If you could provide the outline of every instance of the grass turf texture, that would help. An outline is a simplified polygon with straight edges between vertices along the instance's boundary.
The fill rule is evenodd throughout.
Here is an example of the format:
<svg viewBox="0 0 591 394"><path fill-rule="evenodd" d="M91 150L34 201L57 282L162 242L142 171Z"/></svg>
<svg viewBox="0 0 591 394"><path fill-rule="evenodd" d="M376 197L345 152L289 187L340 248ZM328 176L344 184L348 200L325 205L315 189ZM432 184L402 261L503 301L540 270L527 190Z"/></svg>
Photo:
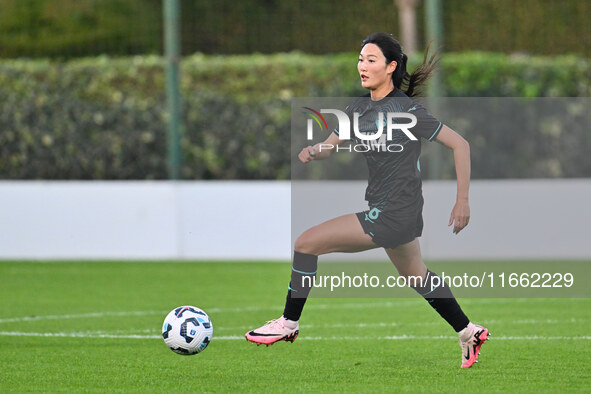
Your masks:
<svg viewBox="0 0 591 394"><path fill-rule="evenodd" d="M490 391L555 392L587 391L591 384L588 364L591 357L591 342L587 328L591 319L591 299L464 299L459 302L474 321L484 324L492 331L493 339L483 347L479 363L469 370L460 370L460 351L455 334L422 299L310 299L305 309L298 339L292 344L281 342L270 347L257 347L243 339L243 333L281 315L290 269L290 264L256 263L137 263L96 262L74 263L0 262L0 392L45 391L141 392L152 391L197 392L266 391L295 392ZM194 304L208 312L214 324L214 340L202 354L188 357L173 354L159 337L163 318L174 306Z"/></svg>

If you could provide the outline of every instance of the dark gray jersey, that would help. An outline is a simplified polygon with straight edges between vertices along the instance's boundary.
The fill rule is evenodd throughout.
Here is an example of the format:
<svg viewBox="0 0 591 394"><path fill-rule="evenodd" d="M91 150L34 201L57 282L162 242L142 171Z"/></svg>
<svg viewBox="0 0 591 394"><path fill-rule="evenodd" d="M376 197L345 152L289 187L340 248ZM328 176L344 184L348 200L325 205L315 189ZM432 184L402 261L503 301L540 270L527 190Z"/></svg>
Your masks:
<svg viewBox="0 0 591 394"><path fill-rule="evenodd" d="M369 204L370 208L377 208L381 211L396 210L403 209L408 206L414 206L422 196L419 158L421 151L421 139L433 140L442 128L442 123L429 114L424 107L414 101L397 88L386 97L377 101L373 101L367 96L361 97L348 107L346 111L352 121L351 140L355 147L355 151L363 153L366 159L369 171L369 178L365 197ZM405 131L399 128L393 128L390 138L387 137L388 113L401 113L415 115L417 122L415 126ZM363 135L370 136L375 135L380 128L380 120L382 124L382 134L379 139L371 140L363 139L357 136L353 129L355 113L359 113L358 122L358 132ZM408 116L396 117L391 115L390 123L395 124L408 124L413 121ZM337 129L335 133L339 134Z"/></svg>

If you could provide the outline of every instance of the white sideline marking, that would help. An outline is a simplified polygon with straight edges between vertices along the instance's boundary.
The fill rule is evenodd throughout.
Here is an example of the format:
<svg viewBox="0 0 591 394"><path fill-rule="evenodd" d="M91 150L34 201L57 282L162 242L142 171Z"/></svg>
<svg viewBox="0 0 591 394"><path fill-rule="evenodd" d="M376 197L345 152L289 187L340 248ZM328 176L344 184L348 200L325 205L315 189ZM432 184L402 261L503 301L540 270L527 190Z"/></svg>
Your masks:
<svg viewBox="0 0 591 394"><path fill-rule="evenodd" d="M156 339L163 338L159 335L122 335L118 334L96 333L73 332L69 333L61 332L54 333L46 332L48 333L32 332L11 332L1 331L0 336L32 337L55 337L78 338L104 338L127 339Z"/></svg>
<svg viewBox="0 0 591 394"><path fill-rule="evenodd" d="M73 338L97 338L120 339L161 339L161 335L120 335L103 333L83 332L77 332L67 333L63 332L51 333L29 332L14 332L0 331L0 336L33 337L50 337ZM418 340L457 340L457 336L425 336L403 335L397 336L365 337L346 336L340 337L336 336L324 337L320 336L312 337L300 337L300 340L409 340L413 339ZM591 340L591 336L576 336L572 337L566 336L502 336L491 338L495 341L500 340ZM213 340L245 340L244 336L214 336Z"/></svg>
<svg viewBox="0 0 591 394"><path fill-rule="evenodd" d="M85 318L98 318L112 316L131 316L154 315L160 315L164 317L170 311L153 311L102 312L96 312L75 314L28 316L9 318L0 318L0 324L5 323L47 320L78 319ZM306 310L313 310L318 309L322 310L331 309L354 309L380 307L390 307L415 306L418 304L424 304L424 300L418 298L416 299L407 299L404 301L392 301L360 303L345 303L311 304L306 307ZM209 314L216 313L240 313L264 311L279 311L283 308L279 304L275 306L250 306L231 308L207 308L206 310ZM498 303L500 299L462 299L460 304L485 304L493 302ZM525 323L526 321L533 324L544 323L558 323L564 321L544 320L523 320L511 322L514 323ZM535 299L519 298L517 299L509 299L512 303L528 301L542 301L546 299ZM482 323L496 323L501 321L491 320L487 321L483 319ZM569 299L571 301L584 300L586 299ZM425 325L438 323L421 323ZM388 324L396 324L394 323L385 323Z"/></svg>
<svg viewBox="0 0 591 394"><path fill-rule="evenodd" d="M75 314L28 316L9 318L0 318L0 323L22 322L27 321L51 320L90 318L98 318L112 316L123 316L130 315L134 316L149 315L160 315L164 316L170 311L131 311L127 312L98 312ZM311 310L318 309L322 310L329 309L340 309L344 308L353 309L380 307L387 307L414 306L418 304L424 304L424 300L416 298L403 301L393 301L362 303L348 303L342 304L338 303L320 304L312 304L307 306L305 310ZM207 313L235 313L265 311L280 311L283 307L278 303L276 306L251 306L231 308L206 308ZM463 304L479 304L492 302L488 299L465 299L460 301ZM519 302L528 299L512 299L511 302Z"/></svg>
<svg viewBox="0 0 591 394"><path fill-rule="evenodd" d="M315 324L303 324L302 327L306 329L313 329L360 328L386 328L404 326L438 326L442 324L438 319L430 322L406 322L402 323L396 322L353 323ZM12 322L35 321L49 319L64 319L85 318L89 317L98 318L105 316L123 316L130 315L134 316L152 314L166 314L158 311L148 311L146 312L134 312L92 313L77 315L55 315L4 319L0 319L0 323L5 322ZM553 324L576 323L586 323L590 319L573 318L565 320L545 319L528 319L511 321L494 319L478 321L478 323L487 325L494 324L510 324L514 325L519 324ZM222 326L215 327L216 331L245 331L251 329L252 325L248 326ZM124 336L127 335L137 335L135 334L128 334L128 331L120 330L112 330L110 331L96 331L95 334L115 335L115 333L119 333ZM133 332L141 332L148 333L155 332L152 328L151 329L137 330Z"/></svg>

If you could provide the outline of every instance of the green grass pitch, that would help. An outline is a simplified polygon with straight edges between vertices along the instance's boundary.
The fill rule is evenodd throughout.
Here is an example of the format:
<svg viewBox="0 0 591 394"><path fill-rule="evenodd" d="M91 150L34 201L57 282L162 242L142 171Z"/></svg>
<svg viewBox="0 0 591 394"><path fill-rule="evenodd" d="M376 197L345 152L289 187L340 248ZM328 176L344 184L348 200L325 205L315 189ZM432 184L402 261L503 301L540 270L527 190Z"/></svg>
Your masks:
<svg viewBox="0 0 591 394"><path fill-rule="evenodd" d="M280 263L71 262L0 262L0 392L42 391L47 392L358 392L585 392L591 387L590 361L591 357L591 299L463 299L459 301L473 321L486 325L494 337L483 346L479 363L469 370L460 370L460 351L455 334L425 301L414 296L404 299L309 299L301 321L300 336L293 344L281 342L269 347L253 345L244 339L244 332L281 315L290 269L290 264ZM208 312L214 324L214 340L202 354L188 357L175 354L166 347L160 335L161 324L166 313L178 305L195 305Z"/></svg>

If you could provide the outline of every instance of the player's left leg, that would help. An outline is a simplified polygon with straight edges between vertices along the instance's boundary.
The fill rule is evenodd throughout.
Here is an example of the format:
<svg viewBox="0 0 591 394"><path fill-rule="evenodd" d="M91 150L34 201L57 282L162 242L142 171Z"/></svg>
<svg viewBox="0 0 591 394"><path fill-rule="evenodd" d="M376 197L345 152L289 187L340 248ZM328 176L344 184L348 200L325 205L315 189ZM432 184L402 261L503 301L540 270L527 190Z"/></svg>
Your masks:
<svg viewBox="0 0 591 394"><path fill-rule="evenodd" d="M290 284L289 285L283 314L279 319L271 320L264 325L245 334L247 340L254 343L269 345L279 341L293 342L299 333L299 326L298 322L310 291L312 287L317 268L318 256L334 252L356 252L378 247L364 231L356 214L348 214L324 222L305 231L295 242Z"/></svg>
<svg viewBox="0 0 591 394"><path fill-rule="evenodd" d="M462 368L469 368L477 361L481 345L488 339L489 334L486 328L472 324L462 310L447 284L435 273L429 270L425 265L422 259L418 237L412 241L392 249L385 249L389 257L396 267L400 275L406 277L413 289L423 296L436 311L452 326L459 336L460 345L462 349ZM413 277L418 280L413 283Z"/></svg>
<svg viewBox="0 0 591 394"><path fill-rule="evenodd" d="M353 253L378 247L364 230L356 214L348 214L324 222L307 230L296 239L294 246L294 256L290 282L283 316L292 321L298 321L300 317L307 298L312 287L317 268L318 256L335 252Z"/></svg>

